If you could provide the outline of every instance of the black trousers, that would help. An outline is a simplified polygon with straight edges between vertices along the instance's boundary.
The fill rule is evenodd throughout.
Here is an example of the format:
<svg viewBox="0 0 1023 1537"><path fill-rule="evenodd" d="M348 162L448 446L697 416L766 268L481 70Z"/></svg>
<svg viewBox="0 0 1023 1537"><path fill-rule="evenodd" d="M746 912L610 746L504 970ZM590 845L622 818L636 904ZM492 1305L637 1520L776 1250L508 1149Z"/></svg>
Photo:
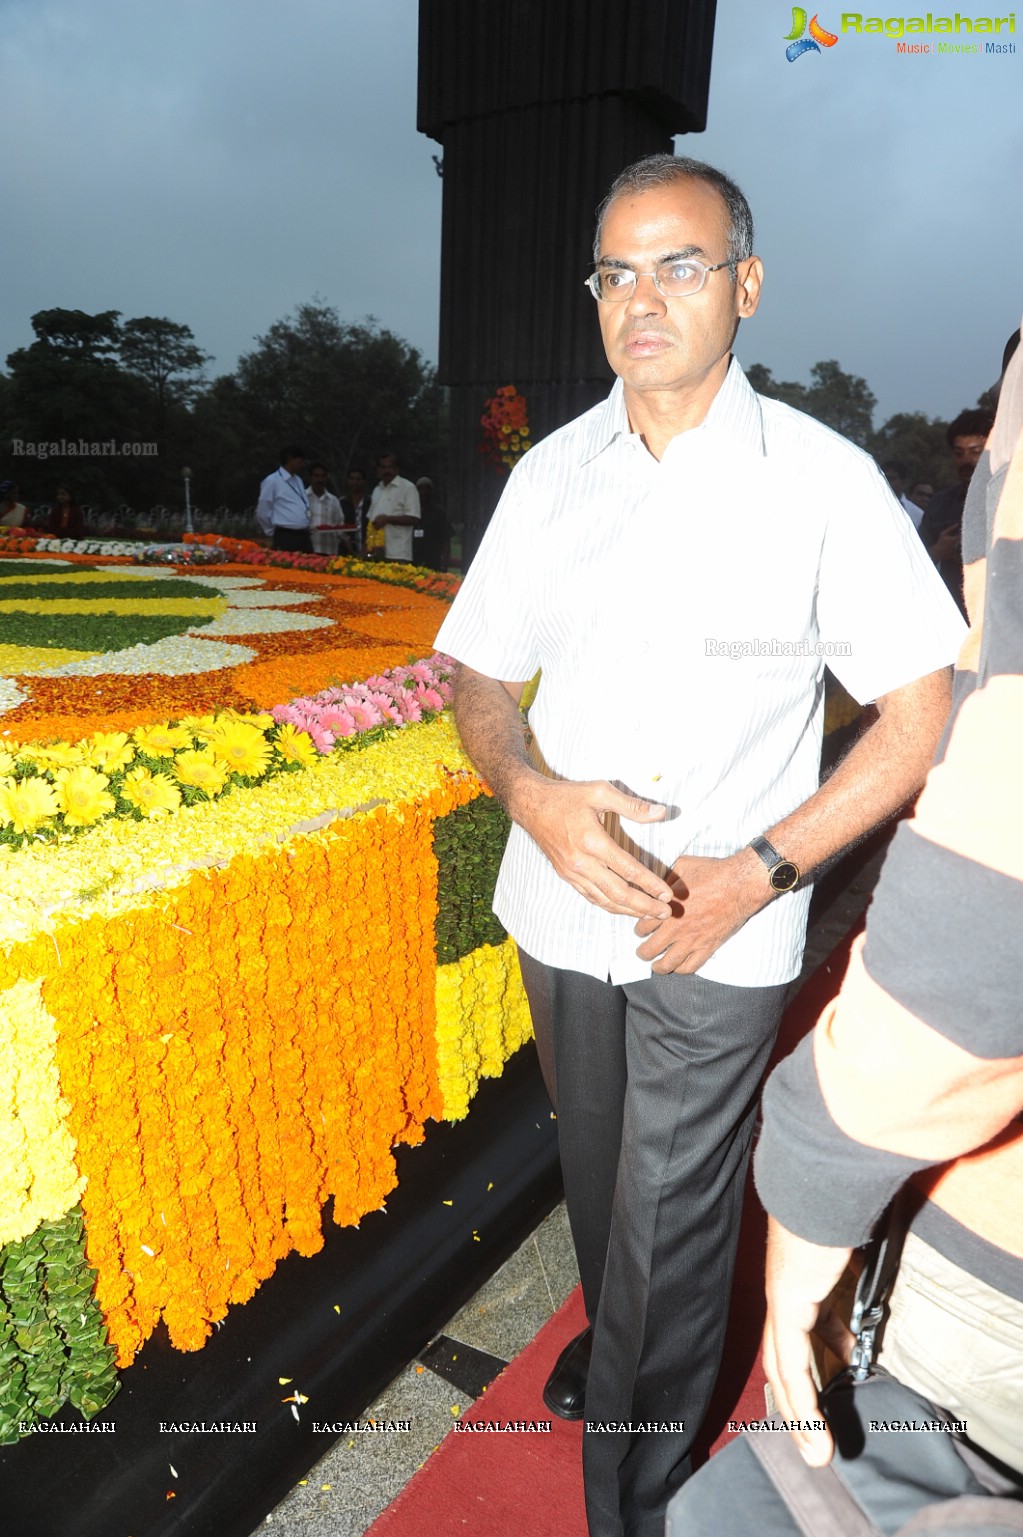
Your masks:
<svg viewBox="0 0 1023 1537"><path fill-rule="evenodd" d="M547 967L519 953L545 1080L556 1111L567 1206L594 1341L587 1388L583 1464L589 1537L663 1537L667 1501L691 1473L690 1450L706 1412L721 1360L744 1185L760 1086L781 1015L786 987L740 988L675 974L617 986L581 974ZM607 1431L588 1427L606 1423L684 1422L684 1431Z"/></svg>
<svg viewBox="0 0 1023 1537"><path fill-rule="evenodd" d="M312 553L312 543L309 529L289 528L275 525L273 529L272 542L272 549L305 553Z"/></svg>

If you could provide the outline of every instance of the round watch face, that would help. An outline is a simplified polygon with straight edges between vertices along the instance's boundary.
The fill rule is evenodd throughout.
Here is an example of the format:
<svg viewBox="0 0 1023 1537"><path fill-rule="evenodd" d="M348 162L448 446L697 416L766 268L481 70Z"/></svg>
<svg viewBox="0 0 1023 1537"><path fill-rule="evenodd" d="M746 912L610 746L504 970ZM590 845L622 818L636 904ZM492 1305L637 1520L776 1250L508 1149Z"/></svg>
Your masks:
<svg viewBox="0 0 1023 1537"><path fill-rule="evenodd" d="M770 883L775 890L783 892L791 890L797 883L799 879L799 872L796 866L789 861L782 860L770 870Z"/></svg>

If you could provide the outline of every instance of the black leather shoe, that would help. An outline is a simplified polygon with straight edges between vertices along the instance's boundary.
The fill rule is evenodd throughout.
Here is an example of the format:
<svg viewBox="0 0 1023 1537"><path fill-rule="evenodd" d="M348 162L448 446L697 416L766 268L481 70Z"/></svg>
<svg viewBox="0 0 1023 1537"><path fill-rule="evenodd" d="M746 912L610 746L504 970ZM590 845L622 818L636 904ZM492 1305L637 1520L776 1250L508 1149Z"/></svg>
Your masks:
<svg viewBox="0 0 1023 1537"><path fill-rule="evenodd" d="M577 1420L583 1418L585 1392L592 1345L592 1331L588 1328L567 1345L560 1354L543 1390L543 1401L554 1414L565 1420Z"/></svg>

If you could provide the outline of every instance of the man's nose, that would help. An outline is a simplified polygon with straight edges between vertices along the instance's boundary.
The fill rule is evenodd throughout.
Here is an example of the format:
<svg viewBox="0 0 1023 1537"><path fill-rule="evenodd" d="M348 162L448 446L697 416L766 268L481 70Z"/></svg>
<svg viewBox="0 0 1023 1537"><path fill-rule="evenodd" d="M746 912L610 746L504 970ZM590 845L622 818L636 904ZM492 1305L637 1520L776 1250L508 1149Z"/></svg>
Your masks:
<svg viewBox="0 0 1023 1537"><path fill-rule="evenodd" d="M664 297L656 287L653 273L647 274L637 273L635 290L627 303L628 313L635 315L643 315L653 313L664 313L666 309Z"/></svg>

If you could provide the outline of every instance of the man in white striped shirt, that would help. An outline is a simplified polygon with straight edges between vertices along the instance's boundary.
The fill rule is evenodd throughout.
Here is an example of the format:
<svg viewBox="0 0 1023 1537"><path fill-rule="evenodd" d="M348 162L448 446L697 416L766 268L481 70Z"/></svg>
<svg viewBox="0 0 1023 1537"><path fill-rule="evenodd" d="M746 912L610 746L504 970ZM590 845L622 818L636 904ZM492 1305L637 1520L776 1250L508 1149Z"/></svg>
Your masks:
<svg viewBox="0 0 1023 1537"><path fill-rule="evenodd" d="M494 908L518 943L545 1078L557 1109L565 1188L590 1328L562 1354L544 1394L554 1412L592 1424L686 1421L682 1435L587 1430L582 1451L590 1537L661 1537L667 1500L685 1479L720 1361L743 1187L760 1081L776 1032L786 985L799 972L811 873L900 808L920 788L949 707L949 673L964 627L903 512L868 456L813 421L752 391L731 352L739 321L756 313L763 274L742 192L714 168L661 155L623 171L601 208L591 279L607 355L618 379L607 401L536 446L517 467L437 644L460 660L455 713L466 749L514 821ZM818 785L825 659L856 698L876 701L878 718L823 787ZM526 679L543 669L526 745L517 706Z"/></svg>

